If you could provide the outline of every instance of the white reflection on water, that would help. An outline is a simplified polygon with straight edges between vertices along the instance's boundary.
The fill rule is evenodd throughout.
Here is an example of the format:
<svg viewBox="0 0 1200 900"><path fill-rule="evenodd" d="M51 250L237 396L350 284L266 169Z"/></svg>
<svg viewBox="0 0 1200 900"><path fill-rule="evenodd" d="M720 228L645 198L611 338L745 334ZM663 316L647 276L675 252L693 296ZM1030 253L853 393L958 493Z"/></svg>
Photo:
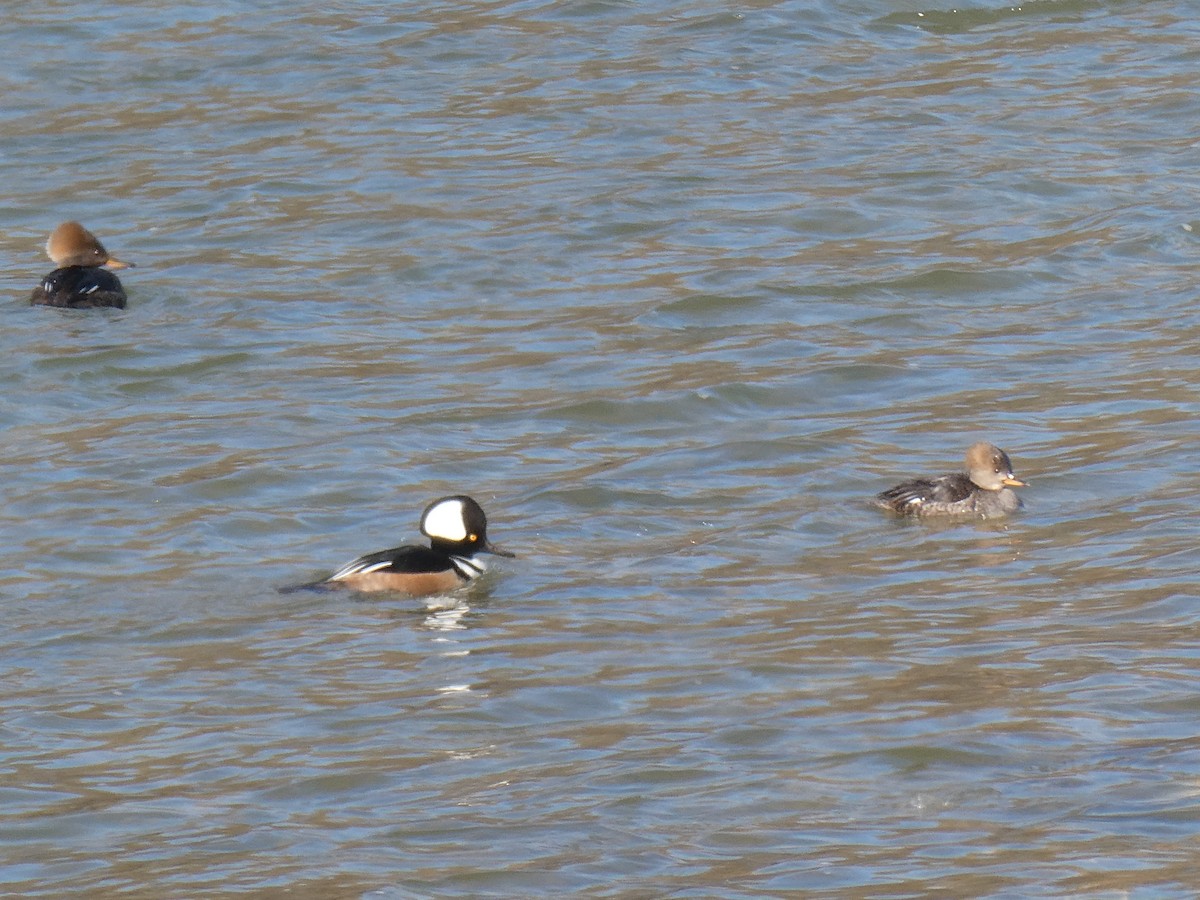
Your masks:
<svg viewBox="0 0 1200 900"><path fill-rule="evenodd" d="M440 603L425 601L425 608L431 612L424 620L425 627L441 631L454 631L466 629L463 619L471 612L470 605L461 599L446 598Z"/></svg>

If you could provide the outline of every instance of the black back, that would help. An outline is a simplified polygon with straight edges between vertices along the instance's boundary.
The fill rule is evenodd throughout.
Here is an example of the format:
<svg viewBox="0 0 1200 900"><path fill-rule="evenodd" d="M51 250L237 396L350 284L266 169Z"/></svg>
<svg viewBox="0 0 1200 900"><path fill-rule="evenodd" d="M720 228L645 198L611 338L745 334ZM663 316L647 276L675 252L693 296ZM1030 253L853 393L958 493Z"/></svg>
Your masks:
<svg viewBox="0 0 1200 900"><path fill-rule="evenodd" d="M447 554L435 551L431 548L417 545L407 545L367 555L357 559L350 565L362 569L370 568L380 563L388 564L373 571L404 574L417 574L441 572L454 568Z"/></svg>
<svg viewBox="0 0 1200 900"><path fill-rule="evenodd" d="M31 305L43 305L62 308L93 308L104 307L125 309L127 298L121 283L115 274L104 268L93 266L68 266L55 270L46 276L38 287L34 289L30 299Z"/></svg>
<svg viewBox="0 0 1200 900"><path fill-rule="evenodd" d="M966 474L956 473L946 475L933 479L918 479L903 483L879 494L877 500L898 510L915 499L922 502L951 503L958 502L968 498L978 489Z"/></svg>
<svg viewBox="0 0 1200 900"><path fill-rule="evenodd" d="M331 589L337 585L337 579L358 573L373 572L400 574L415 574L438 573L457 568L446 554L440 553L430 548L417 545L405 545L400 547L362 556L345 565L327 579L280 588L279 592L284 594L313 589L323 590Z"/></svg>

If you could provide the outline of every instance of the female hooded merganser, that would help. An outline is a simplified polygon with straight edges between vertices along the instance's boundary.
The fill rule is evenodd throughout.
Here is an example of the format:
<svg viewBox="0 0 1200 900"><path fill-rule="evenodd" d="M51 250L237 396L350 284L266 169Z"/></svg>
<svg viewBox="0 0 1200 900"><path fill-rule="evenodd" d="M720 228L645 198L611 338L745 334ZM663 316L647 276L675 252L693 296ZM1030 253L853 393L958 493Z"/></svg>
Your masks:
<svg viewBox="0 0 1200 900"><path fill-rule="evenodd" d="M939 515L975 515L985 518L998 517L1015 511L1023 506L1020 498L1005 486L1026 486L1014 476L1011 463L1006 453L990 443L980 442L971 446L965 454L967 473L953 473L930 479L917 479L903 483L877 495L874 502L882 508L902 515L920 517Z"/></svg>
<svg viewBox="0 0 1200 900"><path fill-rule="evenodd" d="M484 512L478 503L469 496L455 495L434 500L421 515L420 531L431 540L431 546L407 545L360 557L347 564L324 580L283 589L289 591L298 589L343 586L360 591L391 591L417 595L440 593L463 586L486 571L487 563L477 557L481 552L512 558L515 554L489 544L486 534L487 523Z"/></svg>
<svg viewBox="0 0 1200 900"><path fill-rule="evenodd" d="M70 308L87 308L108 307L124 309L126 305L126 295L118 277L108 270L132 267L133 263L127 263L110 256L98 239L78 222L70 221L60 224L50 235L46 245L47 254L58 268L48 274L34 290L30 299L31 304Z"/></svg>

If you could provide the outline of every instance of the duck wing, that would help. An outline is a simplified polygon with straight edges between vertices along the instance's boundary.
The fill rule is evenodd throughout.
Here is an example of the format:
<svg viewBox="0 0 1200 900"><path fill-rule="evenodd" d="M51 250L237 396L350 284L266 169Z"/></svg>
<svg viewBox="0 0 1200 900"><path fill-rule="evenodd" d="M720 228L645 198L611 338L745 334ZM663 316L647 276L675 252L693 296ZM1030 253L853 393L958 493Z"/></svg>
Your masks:
<svg viewBox="0 0 1200 900"><path fill-rule="evenodd" d="M934 503L938 504L959 502L971 496L976 488L966 474L954 473L931 479L916 479L902 483L877 495L876 504L902 514L914 514L924 505Z"/></svg>
<svg viewBox="0 0 1200 900"><path fill-rule="evenodd" d="M69 266L57 269L47 275L34 291L30 299L31 304L73 308L106 307L125 308L126 296L118 277L104 268L88 266Z"/></svg>
<svg viewBox="0 0 1200 900"><path fill-rule="evenodd" d="M374 572L387 572L401 574L424 573L445 571L453 567L444 555L437 553L429 548L416 545L406 545L401 547L362 556L341 567L325 581L337 581L353 575L362 575Z"/></svg>

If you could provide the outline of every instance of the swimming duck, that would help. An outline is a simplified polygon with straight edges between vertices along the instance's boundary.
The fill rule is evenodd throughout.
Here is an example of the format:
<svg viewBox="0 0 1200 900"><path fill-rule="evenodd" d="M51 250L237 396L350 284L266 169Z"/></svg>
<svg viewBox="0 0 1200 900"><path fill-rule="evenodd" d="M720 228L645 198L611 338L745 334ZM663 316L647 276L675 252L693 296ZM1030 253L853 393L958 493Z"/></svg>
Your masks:
<svg viewBox="0 0 1200 900"><path fill-rule="evenodd" d="M33 290L30 300L31 304L70 308L95 308L100 307L125 308L127 298L119 279L109 269L129 268L134 265L110 256L99 240L78 222L71 221L60 224L51 234L46 245L47 254L57 267Z"/></svg>
<svg viewBox="0 0 1200 900"><path fill-rule="evenodd" d="M453 495L434 500L422 513L419 530L430 539L430 546L407 545L359 557L345 565L325 579L284 589L285 592L306 588L346 587L363 592L387 591L418 595L442 593L463 586L483 574L487 568L486 561L479 558L479 553L508 557L516 555L488 543L486 517L480 505L468 495Z"/></svg>
<svg viewBox="0 0 1200 900"><path fill-rule="evenodd" d="M877 495L875 505L902 515L918 517L934 516L973 515L988 518L1002 516L1020 509L1023 501L1008 486L1026 486L1024 482L1014 476L1010 459L1006 453L989 442L977 442L967 450L965 458L967 472L949 474L934 478L907 481Z"/></svg>

